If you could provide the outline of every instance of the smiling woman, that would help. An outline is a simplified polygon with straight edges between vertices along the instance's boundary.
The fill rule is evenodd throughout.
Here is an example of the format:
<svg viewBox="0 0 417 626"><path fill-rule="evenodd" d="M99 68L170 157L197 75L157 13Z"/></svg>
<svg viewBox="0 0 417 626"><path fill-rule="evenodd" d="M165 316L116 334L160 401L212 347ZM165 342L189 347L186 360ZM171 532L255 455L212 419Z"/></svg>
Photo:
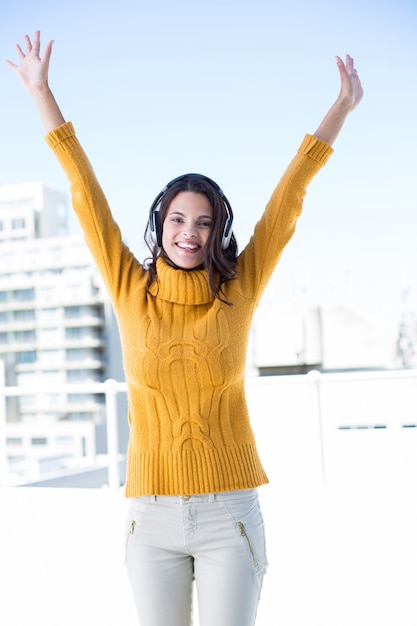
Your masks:
<svg viewBox="0 0 417 626"><path fill-rule="evenodd" d="M149 289L153 283L158 283L157 261L160 257L173 267L187 269L206 268L208 285L213 297L226 303L222 289L223 284L235 277L237 258L237 244L233 231L233 213L229 202L222 190L214 180L200 174L189 173L177 177L168 183L155 199L150 209L144 237L152 256L144 262L149 272L147 285ZM175 236L181 236L181 251L175 243L163 237L167 229L174 224L180 225L182 220L183 228L176 229ZM174 207L181 215L172 223L167 217ZM189 213L192 208L193 214Z"/></svg>
<svg viewBox="0 0 417 626"><path fill-rule="evenodd" d="M140 622L152 626L184 626L191 623L193 581L197 587L201 623L219 626L254 626L267 564L264 525L256 488L269 482L258 453L245 395L245 380L247 349L253 315L284 249L294 233L308 185L332 154L332 146L348 115L362 99L362 88L352 59L348 54L345 63L337 56L340 85L339 95L314 134L307 134L272 195L252 237L239 255L232 229L233 214L226 197L214 181L198 174L187 174L171 181L157 197L151 208L144 236L152 254L147 264L140 263L125 242L105 196L71 123L65 120L49 86L48 74L53 42L47 43L42 60L40 56L40 32L36 32L33 41L25 35L24 50L17 45L18 64L7 61L36 103L47 133L46 139L69 179L74 209L111 298L118 320L128 392L130 434L125 492L130 501L125 534L126 564Z"/></svg>

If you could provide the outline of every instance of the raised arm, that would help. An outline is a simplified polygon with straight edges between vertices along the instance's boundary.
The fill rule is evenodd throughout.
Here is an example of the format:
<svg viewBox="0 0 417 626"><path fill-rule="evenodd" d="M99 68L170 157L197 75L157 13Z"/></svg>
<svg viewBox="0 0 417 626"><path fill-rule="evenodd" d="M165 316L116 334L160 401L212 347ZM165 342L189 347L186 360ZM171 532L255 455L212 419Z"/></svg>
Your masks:
<svg viewBox="0 0 417 626"><path fill-rule="evenodd" d="M64 123L65 120L50 88L48 82L49 64L54 41L49 41L45 47L43 58L40 58L40 31L36 31L32 42L28 35L25 36L24 41L25 53L19 45L15 45L20 61L19 65L7 59L6 64L13 69L29 94L33 97L46 131L48 133Z"/></svg>
<svg viewBox="0 0 417 626"><path fill-rule="evenodd" d="M325 116L314 134L315 137L324 141L330 145L332 145L340 132L349 113L354 110L361 100L363 96L363 89L357 71L354 66L354 59L347 54L345 64L340 57L336 57L336 62L339 70L341 83L338 97L328 112Z"/></svg>

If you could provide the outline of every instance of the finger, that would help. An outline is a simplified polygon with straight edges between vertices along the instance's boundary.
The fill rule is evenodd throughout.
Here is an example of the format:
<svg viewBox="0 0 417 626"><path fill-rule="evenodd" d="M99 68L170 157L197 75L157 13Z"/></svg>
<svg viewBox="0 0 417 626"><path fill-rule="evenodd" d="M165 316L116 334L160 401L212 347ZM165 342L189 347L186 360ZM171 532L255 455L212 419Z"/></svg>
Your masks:
<svg viewBox="0 0 417 626"><path fill-rule="evenodd" d="M343 61L339 56L336 56L335 58L338 69L341 75L346 71L345 63Z"/></svg>
<svg viewBox="0 0 417 626"><path fill-rule="evenodd" d="M19 67L16 64L9 60L6 60L5 62L7 66L14 70L15 70Z"/></svg>
<svg viewBox="0 0 417 626"><path fill-rule="evenodd" d="M25 58L25 55L22 50L19 44L15 44L17 45L15 46L19 57L21 59Z"/></svg>
<svg viewBox="0 0 417 626"><path fill-rule="evenodd" d="M36 31L35 31L33 39L33 48L36 54L39 54L40 46L40 31L38 30Z"/></svg>
<svg viewBox="0 0 417 626"><path fill-rule="evenodd" d="M354 66L354 59L350 55L346 55L346 64L349 75L356 74L357 71Z"/></svg>
<svg viewBox="0 0 417 626"><path fill-rule="evenodd" d="M28 35L25 35L24 39L27 53L31 51L32 48L32 44L30 39Z"/></svg>
<svg viewBox="0 0 417 626"><path fill-rule="evenodd" d="M43 55L43 62L48 68L49 64L53 45L54 45L54 41L52 40L50 41L49 41L45 47Z"/></svg>
<svg viewBox="0 0 417 626"><path fill-rule="evenodd" d="M340 77L342 81L347 78L348 74L347 66L345 64L342 59L338 56L336 56L336 61L340 76Z"/></svg>

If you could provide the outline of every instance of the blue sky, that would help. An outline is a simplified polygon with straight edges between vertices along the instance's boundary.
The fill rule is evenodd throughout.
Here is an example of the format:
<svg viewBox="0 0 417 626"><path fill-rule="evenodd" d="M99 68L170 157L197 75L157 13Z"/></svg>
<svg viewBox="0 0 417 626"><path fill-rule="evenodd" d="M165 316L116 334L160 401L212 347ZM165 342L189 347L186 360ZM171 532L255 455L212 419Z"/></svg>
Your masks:
<svg viewBox="0 0 417 626"><path fill-rule="evenodd" d="M271 290L283 299L306 290L311 300L345 297L349 275L353 305L377 316L398 314L403 276L411 286L410 304L417 311L417 204L416 187L417 102L417 3L413 0L292 1L266 0L192 1L74 0L70 2L15 0L2 0L0 8L0 56L15 59L14 46L25 34L41 28L43 41L56 40L49 79L66 118L73 121L129 244L142 257L142 235L150 203L167 181L186 171L199 171L218 181L235 209L235 231L241 248L245 244L275 184L307 131L312 133L338 93L339 81L334 56L349 53L354 57L366 92L363 102L350 117L335 145L335 154L310 187L297 231L280 262ZM43 129L31 100L6 65L0 65L0 184L39 180L65 191L68 184L43 139Z"/></svg>

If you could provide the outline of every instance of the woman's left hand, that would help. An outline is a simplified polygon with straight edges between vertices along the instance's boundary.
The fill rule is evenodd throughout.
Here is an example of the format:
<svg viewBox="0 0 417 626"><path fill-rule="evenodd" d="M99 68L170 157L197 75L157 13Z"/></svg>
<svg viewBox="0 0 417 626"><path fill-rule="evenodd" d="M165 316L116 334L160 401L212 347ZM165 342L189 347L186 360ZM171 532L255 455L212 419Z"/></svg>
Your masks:
<svg viewBox="0 0 417 626"><path fill-rule="evenodd" d="M356 69L354 65L354 60L350 55L346 55L346 60L345 64L340 57L336 56L336 62L340 73L341 83L338 101L343 102L349 111L353 111L363 97L363 88Z"/></svg>

